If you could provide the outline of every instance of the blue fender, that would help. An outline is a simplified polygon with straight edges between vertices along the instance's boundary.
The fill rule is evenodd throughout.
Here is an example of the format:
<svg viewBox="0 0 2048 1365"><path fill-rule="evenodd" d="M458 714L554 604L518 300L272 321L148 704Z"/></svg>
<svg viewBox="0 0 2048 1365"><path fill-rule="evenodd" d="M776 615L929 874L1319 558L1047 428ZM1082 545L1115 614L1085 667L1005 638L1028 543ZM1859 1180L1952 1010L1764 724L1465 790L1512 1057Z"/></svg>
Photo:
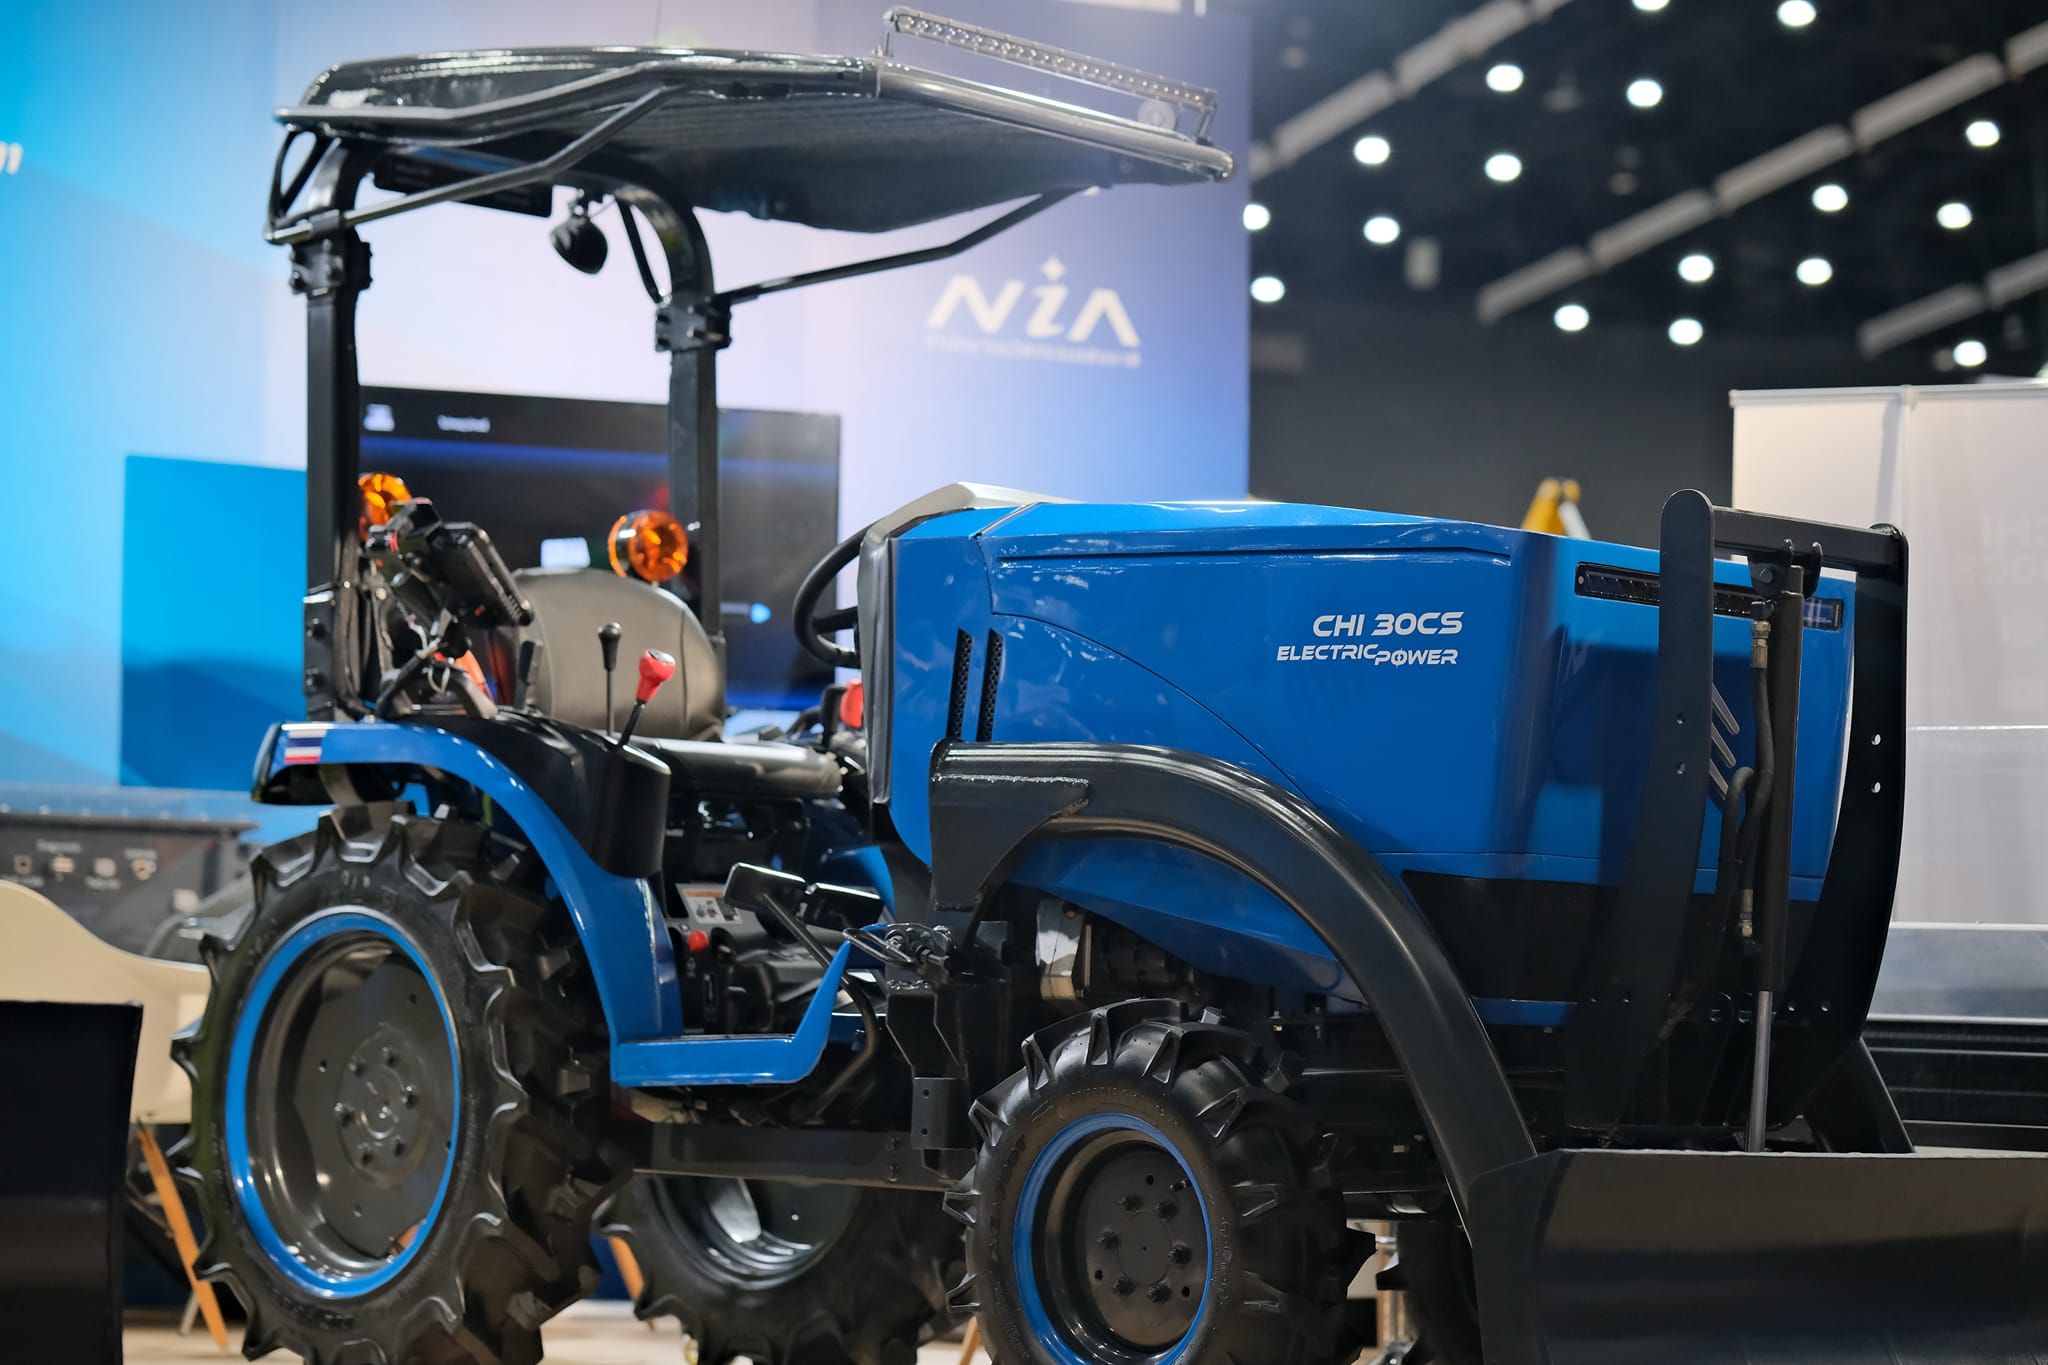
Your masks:
<svg viewBox="0 0 2048 1365"><path fill-rule="evenodd" d="M513 822L541 860L582 941L610 1030L613 1079L624 1086L789 1084L813 1072L830 1042L851 1040L832 1010L851 957L852 944L840 946L795 1032L788 1035L685 1035L676 963L656 891L645 881L601 869L537 791L500 759L466 738L423 724L368 721L286 723L272 728L256 764L259 789L286 767L304 765L431 769L461 780L487 796Z"/></svg>
<svg viewBox="0 0 2048 1365"><path fill-rule="evenodd" d="M543 863L582 940L614 1044L677 1037L683 1030L683 1018L676 964L658 899L647 882L601 869L537 791L503 761L468 739L422 724L364 721L287 723L274 727L266 738L256 769L260 780L273 777L287 767L303 765L433 769L463 781L485 795L512 820Z"/></svg>

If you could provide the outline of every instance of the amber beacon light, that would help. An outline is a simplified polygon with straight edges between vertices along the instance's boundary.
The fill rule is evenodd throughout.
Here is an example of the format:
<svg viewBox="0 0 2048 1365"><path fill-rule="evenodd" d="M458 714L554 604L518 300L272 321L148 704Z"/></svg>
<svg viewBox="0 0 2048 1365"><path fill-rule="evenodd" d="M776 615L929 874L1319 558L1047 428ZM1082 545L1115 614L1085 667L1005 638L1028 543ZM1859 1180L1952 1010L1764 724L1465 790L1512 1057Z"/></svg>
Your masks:
<svg viewBox="0 0 2048 1365"><path fill-rule="evenodd" d="M403 479L396 475L385 472L369 472L361 475L357 480L362 503L358 536L366 538L370 527L386 524L399 503L411 500L411 494Z"/></svg>
<svg viewBox="0 0 2048 1365"><path fill-rule="evenodd" d="M681 573L688 560L689 549L686 529L671 513L658 509L640 509L619 518L613 525L609 540L610 563L616 573L656 584L666 582Z"/></svg>

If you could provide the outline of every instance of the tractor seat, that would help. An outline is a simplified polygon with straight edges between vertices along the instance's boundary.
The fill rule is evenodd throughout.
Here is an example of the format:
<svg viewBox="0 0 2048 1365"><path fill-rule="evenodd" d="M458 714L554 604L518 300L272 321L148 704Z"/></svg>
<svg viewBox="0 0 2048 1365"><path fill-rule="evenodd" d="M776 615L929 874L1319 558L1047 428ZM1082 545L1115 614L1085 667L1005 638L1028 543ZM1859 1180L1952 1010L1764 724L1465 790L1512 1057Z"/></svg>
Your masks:
<svg viewBox="0 0 2048 1365"><path fill-rule="evenodd" d="M840 769L829 756L799 745L722 737L725 699L723 669L700 623L680 598L648 584L593 569L534 569L517 571L514 578L535 612L524 637L544 645L528 699L535 708L562 721L598 731L617 727L630 708L640 654L651 647L671 653L678 661L677 675L648 706L636 728L634 743L667 763L678 787L698 795L795 799L832 797L840 791ZM611 620L622 627L612 719L605 716L603 666L597 630Z"/></svg>
<svg viewBox="0 0 2048 1365"><path fill-rule="evenodd" d="M528 700L537 709L564 722L596 730L615 729L630 709L637 678L637 660L646 649L659 649L677 658L677 674L646 708L637 726L638 737L716 741L721 736L725 705L723 668L702 626L681 599L649 584L596 569L529 569L514 573L516 584L532 606L535 618L523 636L543 645ZM614 717L605 716L605 677L597 631L612 620L622 627L614 694Z"/></svg>

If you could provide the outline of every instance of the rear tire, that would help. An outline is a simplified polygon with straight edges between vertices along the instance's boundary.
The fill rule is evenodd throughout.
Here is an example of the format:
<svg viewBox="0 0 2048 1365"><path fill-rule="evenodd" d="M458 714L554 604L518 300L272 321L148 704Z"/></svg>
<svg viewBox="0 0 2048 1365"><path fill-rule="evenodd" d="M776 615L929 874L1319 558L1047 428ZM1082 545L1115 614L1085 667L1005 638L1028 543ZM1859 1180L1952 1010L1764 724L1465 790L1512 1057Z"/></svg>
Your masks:
<svg viewBox="0 0 2048 1365"><path fill-rule="evenodd" d="M198 1262L202 1275L229 1284L248 1312L247 1356L285 1348L318 1365L528 1365L540 1358L539 1325L596 1283L587 1237L594 1211L625 1174L602 1142L609 1094L605 1032L566 917L537 894L537 875L480 829L365 807L332 811L313 833L266 850L255 864L256 911L231 947L209 939L203 951L214 983L199 1029L177 1052L193 1079L193 1128L179 1152L183 1175L196 1189L208 1235Z"/></svg>
<svg viewBox="0 0 2048 1365"><path fill-rule="evenodd" d="M992 1356L1006 1365L1225 1365L1325 1365L1347 1347L1345 1293L1366 1252L1366 1240L1347 1230L1342 1200L1329 1181L1320 1133L1306 1110L1253 1080L1255 1048L1245 1033L1191 1017L1178 1001L1136 1001L1103 1008L1043 1031L1025 1043L1026 1068L982 1099L973 1112L984 1138L975 1167L948 1203L967 1224L968 1278L955 1293L955 1305L979 1312Z"/></svg>
<svg viewBox="0 0 2048 1365"><path fill-rule="evenodd" d="M607 1233L625 1238L646 1282L634 1308L641 1318L674 1316L697 1345L697 1365L719 1365L743 1355L759 1365L910 1365L918 1345L943 1312L945 1284L958 1261L959 1230L946 1215L939 1196L851 1186L802 1186L779 1182L648 1176L635 1181L615 1199L605 1218Z"/></svg>

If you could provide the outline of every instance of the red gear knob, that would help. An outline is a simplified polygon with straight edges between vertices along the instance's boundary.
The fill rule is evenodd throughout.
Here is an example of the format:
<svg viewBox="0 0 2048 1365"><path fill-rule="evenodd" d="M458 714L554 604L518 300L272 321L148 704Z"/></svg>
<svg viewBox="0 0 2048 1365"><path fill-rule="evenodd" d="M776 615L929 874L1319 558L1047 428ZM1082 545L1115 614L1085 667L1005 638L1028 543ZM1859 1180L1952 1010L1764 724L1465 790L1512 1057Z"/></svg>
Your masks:
<svg viewBox="0 0 2048 1365"><path fill-rule="evenodd" d="M673 677L677 668L676 660L671 654L655 649L649 649L643 653L639 663L639 681L635 695L636 701L643 704L651 701L661 687Z"/></svg>

